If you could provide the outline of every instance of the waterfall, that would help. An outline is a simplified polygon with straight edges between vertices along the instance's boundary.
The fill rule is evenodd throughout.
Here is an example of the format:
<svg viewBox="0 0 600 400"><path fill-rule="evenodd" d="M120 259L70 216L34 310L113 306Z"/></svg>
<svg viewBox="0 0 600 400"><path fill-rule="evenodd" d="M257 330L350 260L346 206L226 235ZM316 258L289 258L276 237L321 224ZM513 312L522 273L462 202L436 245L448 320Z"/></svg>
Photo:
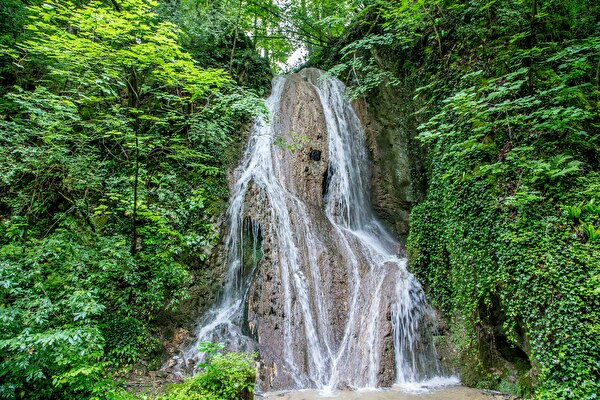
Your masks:
<svg viewBox="0 0 600 400"><path fill-rule="evenodd" d="M255 121L244 155L233 175L233 184L227 215L228 226L223 245L227 275L219 302L200 319L196 333L197 342L186 350L186 358L195 359L198 346L202 341L223 341L232 350L259 351L261 360L258 380L262 389L320 388L363 388L427 380L441 373L430 332L433 316L418 282L407 270L406 258L400 256L401 246L375 217L370 203L369 162L363 127L353 108L344 96L344 86L340 81L322 76L320 71L309 69L299 73L274 79L272 93L266 102L270 118Z"/></svg>

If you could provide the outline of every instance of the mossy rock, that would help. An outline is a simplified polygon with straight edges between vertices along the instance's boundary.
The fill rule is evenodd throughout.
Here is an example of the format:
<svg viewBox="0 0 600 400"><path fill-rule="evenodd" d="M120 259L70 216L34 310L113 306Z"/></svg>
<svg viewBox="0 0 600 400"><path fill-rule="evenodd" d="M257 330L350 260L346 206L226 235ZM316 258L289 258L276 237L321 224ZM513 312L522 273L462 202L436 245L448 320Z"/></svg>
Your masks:
<svg viewBox="0 0 600 400"><path fill-rule="evenodd" d="M537 380L531 370L529 372L521 374L518 379L516 385L518 390L517 394L522 397L529 397L533 394L535 385Z"/></svg>

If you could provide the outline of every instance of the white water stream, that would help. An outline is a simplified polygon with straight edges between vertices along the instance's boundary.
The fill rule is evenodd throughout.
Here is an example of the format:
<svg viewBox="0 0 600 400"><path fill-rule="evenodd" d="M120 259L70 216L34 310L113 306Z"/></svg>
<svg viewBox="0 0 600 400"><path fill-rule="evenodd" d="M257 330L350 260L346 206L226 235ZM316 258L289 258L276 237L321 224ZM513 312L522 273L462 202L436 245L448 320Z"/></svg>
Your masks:
<svg viewBox="0 0 600 400"><path fill-rule="evenodd" d="M199 344L204 341L223 341L232 350L258 350L263 354L279 354L271 360L271 376L263 378L265 389L315 388L329 390L340 388L374 388L380 385L382 374L393 374L395 384L406 385L426 380L443 374L431 338L432 314L420 285L406 267L406 259L398 255L401 247L375 217L370 204L369 163L363 128L355 112L344 96L344 86L337 80L327 78L305 83L313 86L322 107L327 134L327 174L324 188L315 187L324 197L321 223L313 221L315 211L303 201L296 191L288 150L273 144L287 132L279 132L282 119L290 117L280 112L286 77L276 77L273 83L272 95L266 101L271 120L258 120L252 129L244 155L234 174L234 184L227 213L228 229L224 239L225 261L228 272L219 302L199 320L195 343L186 350L185 358L196 359ZM248 337L247 321L248 292L261 266L269 271L277 283L282 301L275 305L276 335L281 342L273 351L260 335L261 316L257 316L258 336ZM332 276L343 270L344 289L334 286ZM331 272L323 259L335 264L335 273Z"/></svg>

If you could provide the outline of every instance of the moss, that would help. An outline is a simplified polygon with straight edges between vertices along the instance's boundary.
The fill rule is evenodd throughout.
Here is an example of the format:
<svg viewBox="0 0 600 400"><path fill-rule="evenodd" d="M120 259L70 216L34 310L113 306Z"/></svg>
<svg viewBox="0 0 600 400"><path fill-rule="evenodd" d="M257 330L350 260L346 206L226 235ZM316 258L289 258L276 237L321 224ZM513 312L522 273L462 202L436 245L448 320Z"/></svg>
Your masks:
<svg viewBox="0 0 600 400"><path fill-rule="evenodd" d="M497 390L501 392L510 394L515 395L519 395L519 391L517 386L515 383L507 381L508 380L500 380L499 384L497 386Z"/></svg>
<svg viewBox="0 0 600 400"><path fill-rule="evenodd" d="M521 374L518 379L516 384L517 386L517 395L525 398L529 397L534 393L534 389L536 382L534 375L530 372L526 372Z"/></svg>

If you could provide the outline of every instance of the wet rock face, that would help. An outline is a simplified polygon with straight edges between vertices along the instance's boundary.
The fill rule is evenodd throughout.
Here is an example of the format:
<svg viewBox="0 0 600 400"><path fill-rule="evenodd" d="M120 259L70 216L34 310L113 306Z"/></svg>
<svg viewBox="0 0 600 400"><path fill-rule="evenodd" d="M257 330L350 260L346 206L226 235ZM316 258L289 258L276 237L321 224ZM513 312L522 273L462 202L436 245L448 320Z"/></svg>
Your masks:
<svg viewBox="0 0 600 400"><path fill-rule="evenodd" d="M324 102L340 88L325 88L319 80L320 70L308 69L286 78L280 99L273 111L274 145L273 151L274 173L284 188L284 195L268 186L253 186L246 194L246 215L261 225L263 254L247 294L247 319L248 329L257 342L260 355L258 383L262 390L333 386L341 389L368 386L391 386L396 378L396 358L392 323L393 303L398 300L398 284L406 277L405 262L396 256L399 247L371 215L368 184L368 170L365 165L355 166L367 163L364 135L358 119L348 106L327 105L336 110L324 109ZM337 142L330 137L327 126L343 136L352 130L356 136L347 150L352 154L342 156L329 148L334 142L339 146L349 146L345 141ZM374 250L371 246L388 248ZM363 146L358 151L351 146ZM357 182L365 186L356 188Z"/></svg>
<svg viewBox="0 0 600 400"><path fill-rule="evenodd" d="M308 84L307 75L293 74L286 82L283 88L283 94L274 116L275 134L275 156L279 162L279 180L285 182L284 186L302 202L309 206L308 212L314 224L324 224L323 201L321 190L327 171L327 134L323 110L314 86ZM280 251L273 243L274 237L269 235L262 243L264 254L248 294L248 321L259 344L261 359L261 370L258 378L263 388L283 388L296 386L293 377L280 362L286 359L285 349L287 345L284 330L284 320L289 319L295 325L300 323L294 316L285 314L286 294L282 284L281 270L275 266L281 256ZM296 336L292 347L294 353L301 352L306 343ZM259 194L249 193L255 204L250 210L258 204L268 204L268 199L261 199ZM252 216L264 224L269 224L268 209L261 214ZM303 359L300 368L307 369ZM316 161L315 151L320 155ZM302 325L293 328L302 330Z"/></svg>
<svg viewBox="0 0 600 400"><path fill-rule="evenodd" d="M323 239L330 234L331 228L324 212L324 192L327 184L328 162L327 126L322 105L314 85L320 73L316 70L305 70L298 74L293 74L285 81L279 106L275 111L274 120L276 143L274 150L279 166L279 179L296 198L306 206L307 217L314 229ZM272 235L263 241L264 256L259 265L248 295L248 320L259 346L261 360L258 378L260 387L264 389L274 389L298 387L297 372L291 371L281 362L296 354L306 354L307 343L303 335L286 335L286 320L294 331L303 332L305 320L293 303L291 307L293 315L285 315L286 301L294 303L299 293L287 293L282 283L286 279L277 265L283 256ZM315 250L321 278L320 282L307 282L311 286L318 285L328 291L331 298L327 303L327 312L331 314L331 326L336 339L340 340L348 311L347 288L347 272L342 260L336 260L335 254L340 251L333 248L333 243L319 241ZM300 356L294 364L301 371L307 371L309 360ZM302 274L311 277L310 262L302 262ZM253 216L264 224L271 223L268 213ZM254 194L249 195L255 199L255 205L268 203ZM306 223L296 219L300 216L291 215L292 225ZM300 241L307 240L302 237L294 237ZM300 247L306 247L308 243L300 243ZM302 258L309 257L305 254L300 254Z"/></svg>
<svg viewBox="0 0 600 400"><path fill-rule="evenodd" d="M372 175L371 179L373 207L376 213L399 237L404 238L408 233L410 208L421 200L425 193L426 181L423 150L416 138L420 122L415 113L420 106L414 99L414 83L406 82L398 87L388 87L382 86L368 96L366 102L360 101L354 102L364 126L371 158Z"/></svg>
<svg viewBox="0 0 600 400"><path fill-rule="evenodd" d="M267 99L270 121L258 120L250 134L246 151L239 165L232 174L232 190L227 214L228 228L223 241L223 262L227 267L227 275L220 301L198 322L197 343L207 340L225 341L231 350L250 351L257 349L260 355L257 383L262 390L305 388L352 388L389 386L396 380L404 382L431 377L428 359L436 360L434 350L421 339L422 327L430 312L419 284L406 270L406 259L399 254L401 246L374 216L371 204L369 161L363 126L355 111L346 100L342 82L331 79L320 79L322 71L308 69L299 73L274 79L273 94ZM185 354L194 354L193 345Z"/></svg>
<svg viewBox="0 0 600 400"><path fill-rule="evenodd" d="M287 188L295 194L302 201L321 210L323 206L322 186L326 175L328 162L327 131L323 109L316 88L311 83L317 80L316 70L309 69L297 74L291 75L285 83L279 109L275 117L275 126L276 132L282 139L277 156L287 164L282 169L286 176L280 178L285 179Z"/></svg>

